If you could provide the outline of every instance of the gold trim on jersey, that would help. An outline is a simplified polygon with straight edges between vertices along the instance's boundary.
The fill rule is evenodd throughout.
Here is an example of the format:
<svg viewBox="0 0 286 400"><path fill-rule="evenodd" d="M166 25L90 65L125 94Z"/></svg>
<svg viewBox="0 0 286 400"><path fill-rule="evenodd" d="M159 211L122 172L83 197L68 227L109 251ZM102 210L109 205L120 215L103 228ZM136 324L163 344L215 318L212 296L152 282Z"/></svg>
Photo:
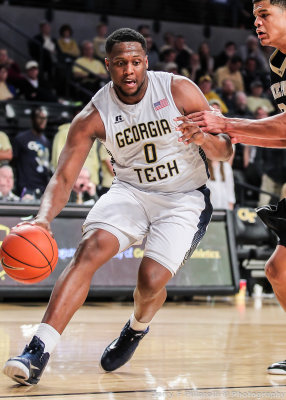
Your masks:
<svg viewBox="0 0 286 400"><path fill-rule="evenodd" d="M278 75L278 76L283 77L284 74L286 69L286 57L284 57L284 59L280 67L277 67L272 64L272 61L277 54L279 50L277 48L270 57L269 61L271 70Z"/></svg>

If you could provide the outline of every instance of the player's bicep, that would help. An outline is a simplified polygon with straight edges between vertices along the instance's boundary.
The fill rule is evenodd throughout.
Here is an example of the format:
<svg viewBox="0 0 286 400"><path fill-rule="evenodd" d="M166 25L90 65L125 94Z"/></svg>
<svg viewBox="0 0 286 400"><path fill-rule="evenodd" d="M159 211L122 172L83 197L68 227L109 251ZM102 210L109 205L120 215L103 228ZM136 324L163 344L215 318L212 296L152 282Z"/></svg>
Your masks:
<svg viewBox="0 0 286 400"><path fill-rule="evenodd" d="M189 80L185 78L179 77L174 77L172 84L172 92L175 103L177 107L183 115L187 115L194 112L202 111L206 110L210 110L210 107L205 97L201 91L196 84Z"/></svg>

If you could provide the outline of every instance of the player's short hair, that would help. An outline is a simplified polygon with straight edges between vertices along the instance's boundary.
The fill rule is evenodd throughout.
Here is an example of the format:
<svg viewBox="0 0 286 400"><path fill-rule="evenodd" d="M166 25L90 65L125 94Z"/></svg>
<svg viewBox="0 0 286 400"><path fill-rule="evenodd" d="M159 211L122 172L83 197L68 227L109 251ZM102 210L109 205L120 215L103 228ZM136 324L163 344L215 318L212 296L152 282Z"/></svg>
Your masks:
<svg viewBox="0 0 286 400"><path fill-rule="evenodd" d="M273 5L279 6L283 8L286 8L286 0L270 0L270 4ZM262 1L260 0L252 0L253 2L253 4Z"/></svg>
<svg viewBox="0 0 286 400"><path fill-rule="evenodd" d="M138 32L132 29L128 28L122 28L115 31L107 37L106 44L105 46L106 54L110 54L114 45L117 43L128 42L136 42L140 43L145 53L147 53L147 48L145 38Z"/></svg>

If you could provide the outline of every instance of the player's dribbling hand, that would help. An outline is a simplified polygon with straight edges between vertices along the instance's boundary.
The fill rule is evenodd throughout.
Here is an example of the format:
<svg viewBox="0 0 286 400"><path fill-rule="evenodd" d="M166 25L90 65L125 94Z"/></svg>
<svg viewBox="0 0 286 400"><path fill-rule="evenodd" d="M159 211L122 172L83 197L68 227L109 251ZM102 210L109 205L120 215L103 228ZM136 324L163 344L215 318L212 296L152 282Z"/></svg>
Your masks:
<svg viewBox="0 0 286 400"><path fill-rule="evenodd" d="M179 137L178 141L183 143L186 145L193 143L199 146L203 145L206 139L207 135L198 125L189 120L187 116L184 116L173 119L176 121L180 121L181 123L176 128L176 130L181 132L183 134Z"/></svg>
<svg viewBox="0 0 286 400"><path fill-rule="evenodd" d="M212 109L213 110L209 110L192 113L187 115L186 117L201 128L202 128L204 132L213 133L224 133L225 127L225 117L218 110ZM177 120L180 121L182 117L178 117Z"/></svg>
<svg viewBox="0 0 286 400"><path fill-rule="evenodd" d="M36 217L35 219L27 221L24 221L18 224L10 230L16 230L16 229L25 225L37 225L43 228L48 231L51 235L53 238L54 236L51 230L50 223L45 220L40 219Z"/></svg>

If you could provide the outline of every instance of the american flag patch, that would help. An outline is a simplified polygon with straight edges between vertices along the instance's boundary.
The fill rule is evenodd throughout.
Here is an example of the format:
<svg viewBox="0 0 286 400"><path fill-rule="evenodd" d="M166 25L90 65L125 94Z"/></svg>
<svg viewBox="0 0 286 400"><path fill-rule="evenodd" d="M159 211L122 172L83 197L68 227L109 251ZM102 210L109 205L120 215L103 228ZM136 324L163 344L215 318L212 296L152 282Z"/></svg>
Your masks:
<svg viewBox="0 0 286 400"><path fill-rule="evenodd" d="M163 108L168 106L169 104L168 100L169 99L165 98L159 101L154 103L153 106L154 104L154 109L157 111Z"/></svg>

